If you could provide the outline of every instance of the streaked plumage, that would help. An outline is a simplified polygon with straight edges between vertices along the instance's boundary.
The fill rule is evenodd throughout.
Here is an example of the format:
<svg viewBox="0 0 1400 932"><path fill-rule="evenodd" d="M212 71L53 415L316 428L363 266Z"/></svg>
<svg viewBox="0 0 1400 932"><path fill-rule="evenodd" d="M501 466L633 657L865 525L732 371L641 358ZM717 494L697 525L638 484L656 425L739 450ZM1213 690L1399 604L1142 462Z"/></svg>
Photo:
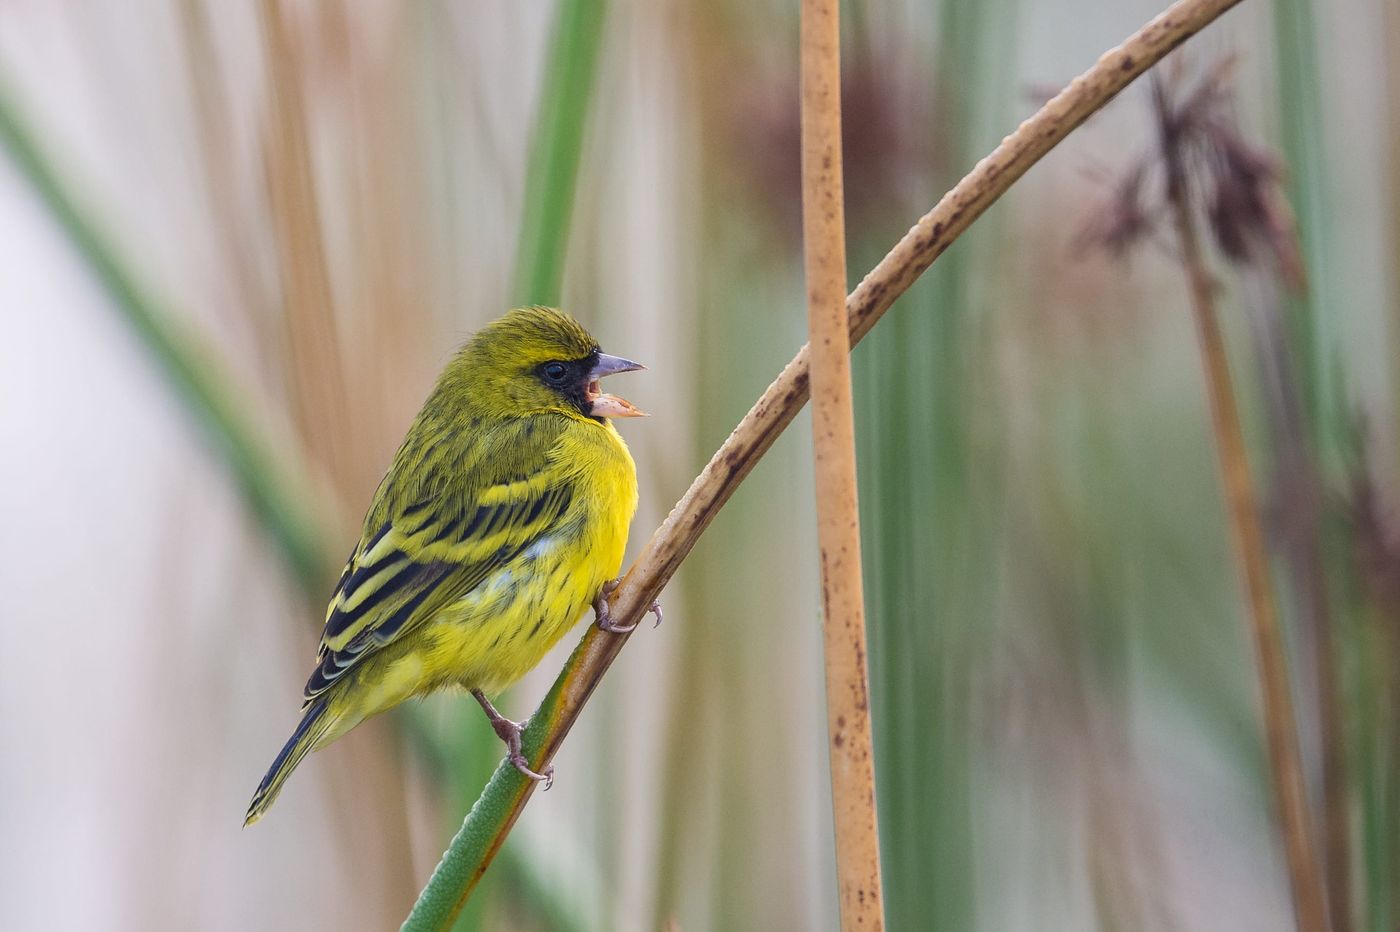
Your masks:
<svg viewBox="0 0 1400 932"><path fill-rule="evenodd" d="M550 308L514 309L475 335L451 361L411 427L369 509L361 536L330 601L315 670L306 684L303 720L271 768L250 805L246 822L257 821L275 799L287 776L306 754L333 741L363 720L417 695L452 686L495 693L522 677L578 621L604 584L617 575L637 497L635 467L626 446L608 418L641 413L621 399L598 393L597 377L639 366L600 354L596 341L570 317Z"/></svg>

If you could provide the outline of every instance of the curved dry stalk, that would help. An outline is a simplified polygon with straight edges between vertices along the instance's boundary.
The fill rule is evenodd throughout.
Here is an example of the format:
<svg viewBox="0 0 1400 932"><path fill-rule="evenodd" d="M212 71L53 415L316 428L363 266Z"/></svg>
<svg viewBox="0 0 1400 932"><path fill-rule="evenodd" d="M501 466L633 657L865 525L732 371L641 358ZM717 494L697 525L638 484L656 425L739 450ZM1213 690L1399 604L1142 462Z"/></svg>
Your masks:
<svg viewBox="0 0 1400 932"><path fill-rule="evenodd" d="M859 341L899 297L959 235L1037 161L1138 76L1241 0L1180 0L1086 70L1004 140L912 227L846 300L852 345ZM611 611L620 625L638 623L725 502L804 405L808 397L810 350L805 345L751 408L656 531L611 598ZM427 884L404 929L447 929L503 842L536 785L505 764L494 774ZM525 753L536 769L550 761L629 635L605 634L591 625L523 733Z"/></svg>
<svg viewBox="0 0 1400 932"><path fill-rule="evenodd" d="M842 161L840 71L840 21L838 0L804 0L801 13L801 156L803 237L810 338L816 514L821 573L829 751L839 905L843 928L879 930L884 926L862 578L849 334L846 307L846 265Z"/></svg>

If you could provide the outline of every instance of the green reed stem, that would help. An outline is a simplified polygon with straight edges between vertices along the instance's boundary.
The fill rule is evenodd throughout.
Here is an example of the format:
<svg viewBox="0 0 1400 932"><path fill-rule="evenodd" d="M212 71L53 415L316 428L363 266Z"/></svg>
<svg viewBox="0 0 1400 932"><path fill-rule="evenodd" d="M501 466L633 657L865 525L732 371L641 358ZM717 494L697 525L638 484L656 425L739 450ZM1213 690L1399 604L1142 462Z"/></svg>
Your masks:
<svg viewBox="0 0 1400 932"><path fill-rule="evenodd" d="M531 140L512 298L513 302L559 305L566 255L588 112L596 75L607 4L605 0L562 0L555 22Z"/></svg>

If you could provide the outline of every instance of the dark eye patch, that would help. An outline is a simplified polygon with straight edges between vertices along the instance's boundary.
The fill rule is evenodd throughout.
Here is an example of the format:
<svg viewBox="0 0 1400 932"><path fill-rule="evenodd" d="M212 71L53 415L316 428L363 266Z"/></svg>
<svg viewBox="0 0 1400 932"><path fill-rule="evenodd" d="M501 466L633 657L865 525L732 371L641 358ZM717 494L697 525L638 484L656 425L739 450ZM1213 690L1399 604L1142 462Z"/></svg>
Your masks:
<svg viewBox="0 0 1400 932"><path fill-rule="evenodd" d="M538 366L535 371L540 380L547 386L556 391L585 414L589 414L590 406L586 399L586 392L589 374L597 363L597 350L587 357L576 360L550 360Z"/></svg>

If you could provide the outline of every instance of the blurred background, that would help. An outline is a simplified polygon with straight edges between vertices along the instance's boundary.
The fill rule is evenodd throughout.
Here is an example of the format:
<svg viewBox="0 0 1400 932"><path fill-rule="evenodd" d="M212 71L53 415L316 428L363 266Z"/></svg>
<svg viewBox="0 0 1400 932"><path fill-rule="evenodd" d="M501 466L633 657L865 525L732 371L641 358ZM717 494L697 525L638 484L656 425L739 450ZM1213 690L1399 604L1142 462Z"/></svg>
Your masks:
<svg viewBox="0 0 1400 932"><path fill-rule="evenodd" d="M438 370L469 332L516 302L562 302L613 351L648 363L624 393L655 416L622 426L639 466L643 499L628 552L635 553L727 432L805 339L798 200L796 2L265 2L0 0L0 300L6 332L0 351L0 925L7 929L395 929L502 751L471 700L442 696L366 725L302 766L268 820L241 831L247 799L293 725L328 594L374 487ZM883 858L891 929L1280 929L1292 916L1264 769L1252 658L1224 518L1185 283L1170 239L1130 180L1154 153L1149 94L1139 83L1035 168L896 305L856 353L858 427ZM1249 0L1173 58L1187 84L1230 54L1228 121L1262 156L1294 216L1299 271L1220 244L1211 255L1270 535L1317 820L1341 832L1328 864L1355 928L1394 930L1400 922L1400 518L1396 485L1400 8L1382 0ZM720 516L664 595L667 624L634 637L564 746L553 791L536 795L461 921L461 929L836 929L808 431L799 418ZM849 256L853 285L938 196L1047 96L1161 9L1166 0L854 0L843 6ZM575 642L573 635L503 701L508 715L528 716Z"/></svg>

